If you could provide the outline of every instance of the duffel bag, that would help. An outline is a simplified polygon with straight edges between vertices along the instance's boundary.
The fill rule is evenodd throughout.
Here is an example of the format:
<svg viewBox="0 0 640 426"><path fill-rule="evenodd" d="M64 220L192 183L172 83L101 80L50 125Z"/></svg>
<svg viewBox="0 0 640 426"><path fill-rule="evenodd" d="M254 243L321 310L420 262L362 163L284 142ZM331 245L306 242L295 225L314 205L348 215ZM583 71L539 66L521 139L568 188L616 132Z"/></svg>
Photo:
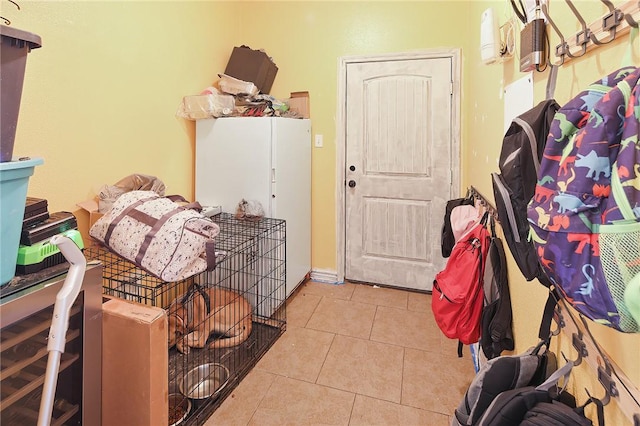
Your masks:
<svg viewBox="0 0 640 426"><path fill-rule="evenodd" d="M111 208L91 227L89 234L115 253L134 263L154 276L168 282L179 281L206 270L213 270L215 266L215 257L214 240L220 231L219 226L211 220L192 208L197 204L181 205L152 191L130 191L118 197Z"/></svg>

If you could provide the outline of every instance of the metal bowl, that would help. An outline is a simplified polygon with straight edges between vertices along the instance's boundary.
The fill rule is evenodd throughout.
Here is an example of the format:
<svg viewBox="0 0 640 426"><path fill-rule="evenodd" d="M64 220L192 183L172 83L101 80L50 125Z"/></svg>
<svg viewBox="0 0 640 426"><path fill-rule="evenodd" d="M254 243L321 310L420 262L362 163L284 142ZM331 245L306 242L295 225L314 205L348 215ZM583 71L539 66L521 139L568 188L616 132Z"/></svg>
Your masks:
<svg viewBox="0 0 640 426"><path fill-rule="evenodd" d="M224 365L217 363L206 363L198 366L189 371L179 380L178 385L180 392L189 398L198 400L205 399L215 396L225 387L229 379L229 371Z"/></svg>
<svg viewBox="0 0 640 426"><path fill-rule="evenodd" d="M176 426L183 422L188 415L191 410L191 401L184 396L178 393L172 393L168 395L169 417L169 421L173 421L169 426ZM180 417L180 412L185 413Z"/></svg>

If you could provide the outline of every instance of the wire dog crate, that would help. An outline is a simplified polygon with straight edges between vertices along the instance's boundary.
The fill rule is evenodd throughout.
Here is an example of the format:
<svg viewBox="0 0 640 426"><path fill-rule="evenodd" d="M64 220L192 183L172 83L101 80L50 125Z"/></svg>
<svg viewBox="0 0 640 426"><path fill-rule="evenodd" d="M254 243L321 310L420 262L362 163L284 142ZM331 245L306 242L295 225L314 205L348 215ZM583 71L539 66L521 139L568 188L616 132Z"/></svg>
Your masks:
<svg viewBox="0 0 640 426"><path fill-rule="evenodd" d="M103 265L103 293L109 295L166 309L170 313L174 301L188 305L191 297L207 297L212 315L227 319L222 330L220 323L211 333L203 348L192 347L184 354L175 346L169 348L169 387L170 401L169 424L200 425L207 419L286 329L285 290L286 276L286 225L284 220L265 218L255 221L239 220L229 213L220 213L212 218L221 228L216 240L216 267L214 271L202 273L179 282L165 282L154 277L119 256L99 247L85 248L86 259L102 261ZM250 333L237 339L242 341L226 340L227 336L236 334L243 326L241 314L235 311L245 304L235 304L225 312L218 307L228 302L229 294L241 296L251 308ZM219 347L224 340L228 347ZM187 317L195 315L186 310ZM206 292L208 296L201 296L200 291Z"/></svg>

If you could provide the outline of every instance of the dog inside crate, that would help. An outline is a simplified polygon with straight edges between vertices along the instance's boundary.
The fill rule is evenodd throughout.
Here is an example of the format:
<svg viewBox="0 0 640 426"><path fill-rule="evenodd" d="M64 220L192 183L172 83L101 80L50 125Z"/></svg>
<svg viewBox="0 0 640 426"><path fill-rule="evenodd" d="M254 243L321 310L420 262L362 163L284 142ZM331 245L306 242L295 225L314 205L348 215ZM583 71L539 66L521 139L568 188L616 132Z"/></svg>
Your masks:
<svg viewBox="0 0 640 426"><path fill-rule="evenodd" d="M285 292L285 258L284 221L265 218L257 222L249 222L236 219L232 215L224 213L213 218L219 223L221 232L216 239L216 250L224 251L226 255L213 271L205 272L194 277L194 284L177 296L166 309L168 318L169 390L188 397L196 409L187 417L190 422L206 419L250 370L285 330L286 316L284 308Z"/></svg>
<svg viewBox="0 0 640 426"><path fill-rule="evenodd" d="M167 346L168 354L169 418L188 424L202 424L230 393L286 329L285 297L286 269L285 241L286 229L284 220L265 218L255 221L238 220L230 213L221 213L212 218L221 228L216 240L216 267L213 271L201 273L182 281L165 282L154 277L117 255L101 247L84 250L88 259L99 260L103 265L103 292L109 295L165 309L168 325Z"/></svg>
<svg viewBox="0 0 640 426"><path fill-rule="evenodd" d="M195 282L187 293L175 299L168 309L168 347L175 345L179 353L188 354L191 348L202 348L207 347L211 349L222 348L238 345L247 339L251 332L252 326L252 307L244 296L234 291L214 286L204 288Z"/></svg>

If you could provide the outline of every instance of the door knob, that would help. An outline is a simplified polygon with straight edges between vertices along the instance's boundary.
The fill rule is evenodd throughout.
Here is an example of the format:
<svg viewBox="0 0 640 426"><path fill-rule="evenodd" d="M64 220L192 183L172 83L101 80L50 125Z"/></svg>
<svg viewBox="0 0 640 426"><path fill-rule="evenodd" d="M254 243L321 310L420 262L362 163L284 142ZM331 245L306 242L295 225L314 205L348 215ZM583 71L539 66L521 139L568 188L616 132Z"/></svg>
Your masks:
<svg viewBox="0 0 640 426"><path fill-rule="evenodd" d="M356 182L354 180L350 180L348 183L348 185L350 188L354 188L356 186Z"/></svg>
<svg viewBox="0 0 640 426"><path fill-rule="evenodd" d="M351 165L349 168L350 171L355 171L356 169L354 165Z"/></svg>

